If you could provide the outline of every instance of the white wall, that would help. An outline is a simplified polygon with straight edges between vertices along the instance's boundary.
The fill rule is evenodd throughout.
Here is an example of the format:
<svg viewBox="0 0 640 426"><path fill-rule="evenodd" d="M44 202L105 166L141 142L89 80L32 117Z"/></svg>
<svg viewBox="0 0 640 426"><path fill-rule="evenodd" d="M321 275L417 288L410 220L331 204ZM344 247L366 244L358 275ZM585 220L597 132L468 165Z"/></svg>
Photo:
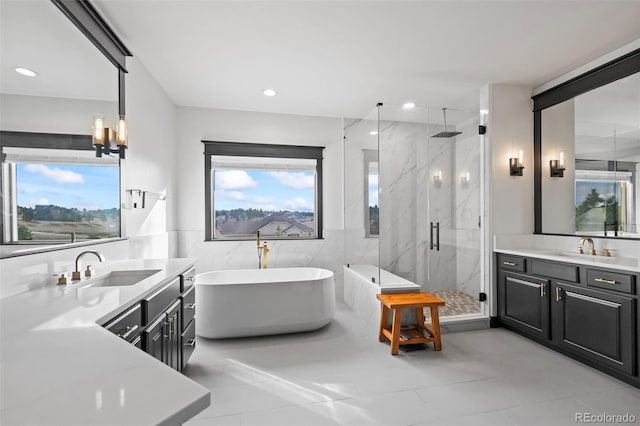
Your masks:
<svg viewBox="0 0 640 426"><path fill-rule="evenodd" d="M132 197L126 192L122 193L124 225L124 235L130 238L132 258L164 258L177 256L177 238L175 233L176 213L178 198L176 191L179 170L175 155L179 148L177 133L177 108L140 61L131 57L127 62L128 73L126 77L126 113L128 121L129 148L122 166L123 170L122 189L138 189L167 194L168 198L163 201L152 195L148 195L145 209L133 209L131 205Z"/></svg>
<svg viewBox="0 0 640 426"><path fill-rule="evenodd" d="M532 234L534 229L533 147L533 117L531 99L531 88L506 85L491 85L490 90L490 108L488 128L490 133L491 155L491 222L493 234L499 235L508 234ZM509 176L509 157L517 157L519 148L524 150L524 165L523 176Z"/></svg>
<svg viewBox="0 0 640 426"><path fill-rule="evenodd" d="M342 218L343 195L342 184L342 119L330 118L183 107L178 107L177 167L178 179L177 185L178 221L178 255L182 257L197 257L196 270L200 273L216 269L257 268L257 258L256 241L204 241L205 214L204 197L204 160L202 140L283 144L313 146L324 146L323 175L324 227L323 240L270 241L269 265L273 267L310 266L328 268L335 272L337 285L336 294L342 296L341 282L343 257Z"/></svg>

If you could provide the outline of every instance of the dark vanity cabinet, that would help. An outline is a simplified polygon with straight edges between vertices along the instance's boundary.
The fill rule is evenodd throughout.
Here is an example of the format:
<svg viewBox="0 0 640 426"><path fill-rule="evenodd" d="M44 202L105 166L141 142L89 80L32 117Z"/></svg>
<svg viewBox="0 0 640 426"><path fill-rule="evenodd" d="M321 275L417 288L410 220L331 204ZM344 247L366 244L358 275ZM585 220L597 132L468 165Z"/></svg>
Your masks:
<svg viewBox="0 0 640 426"><path fill-rule="evenodd" d="M195 289L194 282L196 269L192 268L183 274L172 279L155 291L144 297L140 301L123 313L107 322L104 327L118 335L179 372L184 369L195 347Z"/></svg>
<svg viewBox="0 0 640 426"><path fill-rule="evenodd" d="M549 281L544 279L506 272L504 273L500 282L503 302L500 306L500 316L501 320L524 333L546 339L550 337L549 297L548 298Z"/></svg>
<svg viewBox="0 0 640 426"><path fill-rule="evenodd" d="M640 379L638 375L638 348L640 320L637 310L638 297L636 291L637 273L613 270L526 257L497 254L498 314L500 323L510 329L532 338L546 345L640 387Z"/></svg>
<svg viewBox="0 0 640 426"><path fill-rule="evenodd" d="M635 300L629 297L606 293L601 291L596 291L569 284L555 283L552 293L553 342L559 347L626 373L633 374L634 370L634 338Z"/></svg>

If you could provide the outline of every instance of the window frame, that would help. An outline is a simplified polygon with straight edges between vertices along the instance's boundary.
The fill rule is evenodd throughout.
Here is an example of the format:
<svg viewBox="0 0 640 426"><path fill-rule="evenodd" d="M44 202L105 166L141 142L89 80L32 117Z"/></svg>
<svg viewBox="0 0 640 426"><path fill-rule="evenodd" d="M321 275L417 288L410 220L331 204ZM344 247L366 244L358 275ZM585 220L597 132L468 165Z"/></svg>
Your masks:
<svg viewBox="0 0 640 426"><path fill-rule="evenodd" d="M214 215L212 177L212 156L254 157L273 158L311 159L316 160L316 183L315 194L316 204L315 208L316 224L316 234L314 238L291 237L278 240L310 240L323 239L323 151L325 147L317 146L281 145L277 144L234 142L215 141L201 140L204 145L205 213L205 230L204 241L219 241L250 240L250 238L240 238L236 237L227 239L215 238L213 232L215 219Z"/></svg>
<svg viewBox="0 0 640 426"><path fill-rule="evenodd" d="M5 147L16 148L90 151L95 151L91 135L58 134L9 131L0 131L0 185L3 195L0 208L0 244L9 246L22 245L56 245L70 243L66 241L48 240L13 240L17 235L9 229L14 225L13 218L17 216L17 199L13 190L5 194L4 188L8 185L16 186L15 167L6 162L6 155L3 151ZM117 237L78 241L73 244L96 243L123 239L122 196L121 186L122 180L122 161L118 158L118 167L119 181L118 186L119 228Z"/></svg>

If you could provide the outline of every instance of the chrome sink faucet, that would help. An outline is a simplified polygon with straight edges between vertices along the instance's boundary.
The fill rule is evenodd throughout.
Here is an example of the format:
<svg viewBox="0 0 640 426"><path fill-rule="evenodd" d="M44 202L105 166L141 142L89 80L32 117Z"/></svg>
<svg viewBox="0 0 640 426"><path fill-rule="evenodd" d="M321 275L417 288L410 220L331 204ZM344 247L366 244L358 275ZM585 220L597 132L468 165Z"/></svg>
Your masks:
<svg viewBox="0 0 640 426"><path fill-rule="evenodd" d="M76 257L75 262L75 269L72 273L72 281L76 281L81 280L81 273L79 269L79 262L80 258L87 254L94 254L99 260L101 262L105 261L105 258L103 254L97 251L90 250L82 252ZM90 277L91 275L90 264L85 272L85 277Z"/></svg>
<svg viewBox="0 0 640 426"><path fill-rule="evenodd" d="M579 246L578 250L581 254L582 252L582 247L586 241L588 243L590 248L588 254L592 255L596 255L596 251L594 245L594 243L592 239L588 237L582 237L579 242Z"/></svg>

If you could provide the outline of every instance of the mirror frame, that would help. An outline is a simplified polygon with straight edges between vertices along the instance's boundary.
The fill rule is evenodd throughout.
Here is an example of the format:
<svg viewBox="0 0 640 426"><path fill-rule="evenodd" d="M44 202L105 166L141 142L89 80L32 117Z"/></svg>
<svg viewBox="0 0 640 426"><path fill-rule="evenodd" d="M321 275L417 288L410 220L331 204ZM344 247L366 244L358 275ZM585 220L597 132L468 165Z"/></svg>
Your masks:
<svg viewBox="0 0 640 426"><path fill-rule="evenodd" d="M618 80L640 72L640 48L630 52L545 91L532 97L533 102L534 130L534 234L581 236L577 234L566 234L544 233L542 227L542 110L574 98L577 96ZM601 236L590 236L596 238L604 238L638 240L633 238Z"/></svg>
<svg viewBox="0 0 640 426"><path fill-rule="evenodd" d="M131 53L88 0L50 0L96 47L114 65L118 72L118 115L125 115L125 77L127 73L126 64L126 57L132 57ZM55 140L62 146L72 149L87 149L87 143L91 144L91 135L79 135L47 134L41 133L40 145L48 146L51 140ZM118 238L87 241L69 244L59 244L59 247L49 245L43 248L38 248L14 254L2 255L0 259L44 252L67 249L71 247L98 244L123 239L122 235ZM19 146L23 135L31 137L38 134L19 132L1 131L0 146ZM0 226L4 218L0 216Z"/></svg>

